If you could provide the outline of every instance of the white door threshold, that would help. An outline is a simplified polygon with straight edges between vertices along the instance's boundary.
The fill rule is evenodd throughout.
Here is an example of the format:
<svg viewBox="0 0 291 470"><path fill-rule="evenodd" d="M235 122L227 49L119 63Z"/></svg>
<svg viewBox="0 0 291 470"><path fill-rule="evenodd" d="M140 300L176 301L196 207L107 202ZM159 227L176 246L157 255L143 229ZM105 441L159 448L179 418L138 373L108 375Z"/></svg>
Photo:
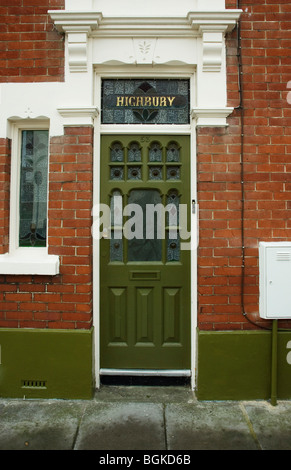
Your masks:
<svg viewBox="0 0 291 470"><path fill-rule="evenodd" d="M134 369L112 369L100 368L100 375L107 376L145 376L149 377L152 376L157 377L155 376L166 377L191 377L191 370L156 370Z"/></svg>

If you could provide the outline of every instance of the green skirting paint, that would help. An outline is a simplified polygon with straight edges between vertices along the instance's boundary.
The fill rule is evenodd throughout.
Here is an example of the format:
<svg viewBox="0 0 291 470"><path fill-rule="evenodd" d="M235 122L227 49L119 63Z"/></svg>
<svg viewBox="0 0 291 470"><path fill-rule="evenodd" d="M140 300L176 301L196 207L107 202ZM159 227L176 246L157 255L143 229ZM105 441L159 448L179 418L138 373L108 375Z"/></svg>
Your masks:
<svg viewBox="0 0 291 470"><path fill-rule="evenodd" d="M263 330L251 331L208 332L198 330L198 353L197 376L197 396L199 400L248 400L259 399L270 400L273 386L272 381L272 332ZM277 382L276 387L278 399L291 399L291 332L278 331L277 358Z"/></svg>
<svg viewBox="0 0 291 470"><path fill-rule="evenodd" d="M58 330L24 329L0 329L0 398L49 398L72 399L90 399L93 395L93 389L92 330Z"/></svg>
<svg viewBox="0 0 291 470"><path fill-rule="evenodd" d="M94 391L93 351L93 330L48 330L26 329L0 329L0 398L48 398L71 399L92 399ZM269 400L275 387L277 399L291 399L291 331L281 331L278 325L276 384L272 383L272 335L272 331L239 331L215 332L197 331L198 339L197 396L199 400L247 400L260 399Z"/></svg>

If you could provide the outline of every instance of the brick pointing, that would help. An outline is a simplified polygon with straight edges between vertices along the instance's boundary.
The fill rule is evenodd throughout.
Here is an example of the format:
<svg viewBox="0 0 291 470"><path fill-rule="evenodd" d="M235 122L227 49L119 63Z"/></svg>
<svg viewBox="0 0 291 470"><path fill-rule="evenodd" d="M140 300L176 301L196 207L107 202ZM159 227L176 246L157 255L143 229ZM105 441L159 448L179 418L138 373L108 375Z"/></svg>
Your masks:
<svg viewBox="0 0 291 470"><path fill-rule="evenodd" d="M0 327L19 328L89 329L92 325L92 250L91 227L92 192L93 128L66 128L64 136L52 138L50 148L49 183L48 234L49 254L60 255L60 274L56 276L17 276L5 275L0 276Z"/></svg>
<svg viewBox="0 0 291 470"><path fill-rule="evenodd" d="M64 43L63 36L56 31L50 18L47 13L49 9L64 9L65 0L1 0L0 5L0 82L43 82L64 81Z"/></svg>
<svg viewBox="0 0 291 470"><path fill-rule="evenodd" d="M0 189L0 254L4 254L8 252L9 244L9 217L10 195L10 170L11 148L11 144L10 140L6 139L0 139L0 182L1 180Z"/></svg>
<svg viewBox="0 0 291 470"><path fill-rule="evenodd" d="M242 0L242 7L244 12L241 18L241 36L243 75L244 130L243 145L243 160L241 156L241 125L242 111L238 108L228 120L229 127L225 129L200 129L197 136L198 182L198 194L200 209L200 241L198 265L198 296L199 310L198 323L201 330L228 330L257 328L242 315L243 310L253 322L261 326L270 327L269 322L259 319L259 284L258 245L260 241L291 241L290 211L291 189L291 166L289 162L291 147L291 108L287 101L287 83L291 79L290 52L291 9L289 0L277 2L269 0L250 1ZM239 106L237 30L227 38L228 106ZM245 269L242 268L242 242L245 246ZM227 8L236 8L236 1L227 1ZM244 206L241 179L242 161L243 162ZM287 322L280 321L281 327L288 326ZM244 291L242 303L242 274Z"/></svg>
<svg viewBox="0 0 291 470"><path fill-rule="evenodd" d="M290 210L291 206L291 166L289 160L291 149L291 108L287 101L287 84L291 79L290 50L291 9L289 0L242 0L241 5L244 11L241 20L241 34L243 77L244 134L242 141L242 110L238 108L240 101L238 82L237 31L233 31L227 38L228 105L237 108L228 120L229 126L225 129L202 128L197 130L198 199L200 210L200 243L198 255L198 327L204 330L231 330L257 328L241 313L246 312L251 320L261 326L270 327L269 322L260 320L258 313L259 292L258 241L291 240ZM92 249L91 230L93 137L91 128L67 128L64 136L52 138L51 145L49 187L49 252L60 256L61 271L59 276L0 276L0 327L75 328L89 328L92 324ZM64 0L1 0L0 15L4 22L0 26L0 82L63 81L64 44L62 36L55 31L47 13L48 9L64 8ZM8 251L10 154L9 140L0 139L0 168L1 180L0 195L1 213L0 224L1 254ZM237 8L237 0L226 0L227 8ZM245 259L244 270L242 264L243 242ZM281 321L280 326L289 325Z"/></svg>

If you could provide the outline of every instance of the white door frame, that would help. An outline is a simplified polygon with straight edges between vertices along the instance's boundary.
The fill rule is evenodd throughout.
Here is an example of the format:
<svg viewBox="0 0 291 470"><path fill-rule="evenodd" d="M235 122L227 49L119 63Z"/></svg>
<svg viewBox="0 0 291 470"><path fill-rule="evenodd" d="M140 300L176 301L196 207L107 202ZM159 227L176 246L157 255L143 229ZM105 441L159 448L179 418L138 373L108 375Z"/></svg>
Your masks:
<svg viewBox="0 0 291 470"><path fill-rule="evenodd" d="M197 200L196 149L196 121L190 117L190 125L101 125L101 112L94 121L94 147L93 170L93 207L100 203L100 162L101 134L137 134L148 133L152 134L179 135L190 135L190 194L189 205ZM196 76L194 68L176 67L178 68L158 67L153 71L152 67L142 66L135 67L124 65L112 71L112 67L100 67L96 68L94 84L94 105L101 111L101 79L106 78L173 78L190 78L190 110L196 106L195 85ZM191 388L195 390L196 380L196 338L197 316L197 277L198 211L193 214L191 209L191 220L192 248L190 252L191 258L191 370ZM93 317L94 337L93 341L94 355L94 371L96 388L100 388L100 268L100 241L93 239Z"/></svg>

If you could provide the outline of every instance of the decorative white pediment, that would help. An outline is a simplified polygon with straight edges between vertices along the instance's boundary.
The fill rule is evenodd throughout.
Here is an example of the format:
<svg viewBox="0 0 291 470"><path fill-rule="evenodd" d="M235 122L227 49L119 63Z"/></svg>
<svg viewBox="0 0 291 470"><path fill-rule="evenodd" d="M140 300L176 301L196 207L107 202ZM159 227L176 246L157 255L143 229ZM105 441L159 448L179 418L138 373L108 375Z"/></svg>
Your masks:
<svg viewBox="0 0 291 470"><path fill-rule="evenodd" d="M192 113L198 125L226 125L226 118L231 111L227 106L226 77L225 35L235 27L240 17L241 10L223 9L224 0L181 0L181 10L176 2L169 2L169 9L162 9L162 3L166 7L167 1L162 1L156 9L147 9L147 14L141 14L145 7L132 0L126 0L126 5L131 8L123 8L121 14L121 3L116 1L110 2L103 0L88 0L83 4L88 10L61 10L49 12L58 30L66 35L67 52L66 61L69 74L65 79L76 87L83 79L74 80L70 75L78 73L87 74L87 83L93 86L91 79L93 67L123 67L122 72L126 74L126 67L144 66L154 69L167 66L171 76L171 67L191 67L196 76L195 87L195 108ZM81 8L81 3L76 0L67 0L65 5L77 5ZM68 121L73 120L69 115L60 110L63 117ZM193 11L186 10L192 4ZM216 11L215 6L221 9Z"/></svg>
<svg viewBox="0 0 291 470"><path fill-rule="evenodd" d="M67 11L59 10L49 12L59 32L65 32L67 36L68 58L69 71L74 72L86 72L90 59L88 55L88 37L93 37L95 41L102 40L104 45L104 38L111 39L108 45L112 46L112 38L133 38L134 46L134 54L129 52L125 60L126 53L122 51L117 41L114 47L106 47L107 58L101 62L106 64L122 63L151 64L163 62L161 54L155 57L155 49L158 38L167 38L169 43L182 38L194 39L202 36L203 72L220 71L222 63L225 33L230 31L235 27L240 15L240 10L210 11L203 11L189 12L186 16L164 17L151 16L143 17L125 15L105 17L101 12ZM179 63L179 54L176 48L171 45L170 51L174 54L171 59L167 58L164 62L168 64ZM183 63L191 63L188 59ZM184 50L180 48L182 55ZM165 50L169 53L167 46ZM123 55L123 59L118 58Z"/></svg>

